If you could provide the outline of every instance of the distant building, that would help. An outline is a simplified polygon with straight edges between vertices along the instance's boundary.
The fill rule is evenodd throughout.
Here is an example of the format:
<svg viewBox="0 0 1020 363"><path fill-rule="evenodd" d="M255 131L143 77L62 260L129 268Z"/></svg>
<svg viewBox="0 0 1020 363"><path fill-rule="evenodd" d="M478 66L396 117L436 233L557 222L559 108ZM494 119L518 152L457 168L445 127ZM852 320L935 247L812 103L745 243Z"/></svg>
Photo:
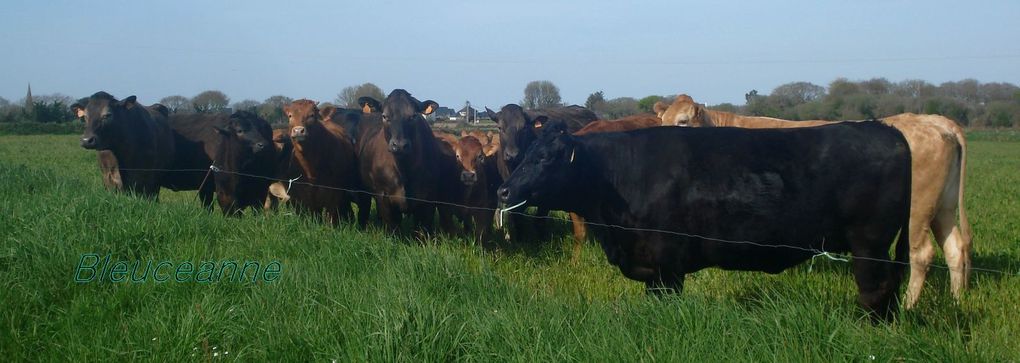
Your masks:
<svg viewBox="0 0 1020 363"><path fill-rule="evenodd" d="M30 82L28 85L27 94L25 98L25 110L30 113L33 112L34 108L34 102L32 94Z"/></svg>

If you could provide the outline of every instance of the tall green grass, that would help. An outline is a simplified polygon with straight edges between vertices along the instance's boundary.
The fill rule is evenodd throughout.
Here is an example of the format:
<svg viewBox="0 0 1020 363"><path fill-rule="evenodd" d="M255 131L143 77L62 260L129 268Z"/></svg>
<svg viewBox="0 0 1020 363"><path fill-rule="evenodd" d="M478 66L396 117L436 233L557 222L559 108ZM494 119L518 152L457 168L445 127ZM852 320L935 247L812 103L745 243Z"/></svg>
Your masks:
<svg viewBox="0 0 1020 363"><path fill-rule="evenodd" d="M644 296L642 285L626 279L606 261L597 244L586 245L578 262L570 261L568 236L559 236L551 243L487 253L460 239L397 238L375 229L332 228L283 212L230 218L203 210L191 192L163 192L158 203L106 192L101 186L94 153L77 148L75 136L1 136L0 145L0 349L6 360L128 360L193 361L197 360L372 361L861 361L1020 361L1020 277L974 272L971 289L960 305L949 299L947 271L934 268L918 308L888 325L871 325L855 303L856 290L847 264L820 259L777 275L707 270L691 275L682 296L659 298ZM1020 273L1020 143L975 141L970 144L967 204L975 234L974 266ZM284 266L280 280L270 283L216 282L74 283L74 269L82 253L110 254L115 259L134 261L279 260Z"/></svg>

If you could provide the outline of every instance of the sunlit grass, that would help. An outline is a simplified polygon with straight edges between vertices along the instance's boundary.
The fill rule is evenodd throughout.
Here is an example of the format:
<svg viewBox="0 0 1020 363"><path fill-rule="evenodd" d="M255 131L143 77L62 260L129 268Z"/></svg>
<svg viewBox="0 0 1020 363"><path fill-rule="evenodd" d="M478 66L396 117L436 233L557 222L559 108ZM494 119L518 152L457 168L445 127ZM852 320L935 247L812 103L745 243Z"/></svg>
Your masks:
<svg viewBox="0 0 1020 363"><path fill-rule="evenodd" d="M641 284L628 280L607 263L598 244L587 244L576 262L569 257L571 239L563 233L549 243L490 253L460 239L407 240L374 229L332 228L287 213L257 214L232 219L202 210L192 192L162 192L159 203L108 193L101 187L94 153L79 149L73 136L0 136L0 325L0 349L7 360L192 360L393 361L682 361L705 360L768 361L890 361L1007 361L1020 359L1020 278L975 271L971 289L960 305L948 297L948 272L934 268L918 307L889 325L871 325L855 302L856 290L847 265L822 259L776 275L708 269L690 276L682 296L659 299L645 296ZM975 233L974 266L1020 273L1020 142L971 141L966 201ZM285 266L280 280L272 283L74 283L74 269L82 253L108 254L120 260L220 261L233 260L279 261Z"/></svg>

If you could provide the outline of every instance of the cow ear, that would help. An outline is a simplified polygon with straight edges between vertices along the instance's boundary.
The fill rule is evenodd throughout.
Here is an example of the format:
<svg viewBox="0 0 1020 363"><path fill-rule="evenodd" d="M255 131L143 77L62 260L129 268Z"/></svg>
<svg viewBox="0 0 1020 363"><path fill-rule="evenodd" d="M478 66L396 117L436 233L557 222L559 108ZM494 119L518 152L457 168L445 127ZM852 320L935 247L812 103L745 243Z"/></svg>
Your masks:
<svg viewBox="0 0 1020 363"><path fill-rule="evenodd" d="M363 113L368 113L377 112L381 110L381 105L379 101L367 96L362 97L358 98L358 104L362 109Z"/></svg>
<svg viewBox="0 0 1020 363"><path fill-rule="evenodd" d="M488 116L492 121L497 122L498 122L496 115L496 112L493 111L487 107L485 107L486 112Z"/></svg>
<svg viewBox="0 0 1020 363"><path fill-rule="evenodd" d="M668 109L668 105L662 101L657 101L653 106L653 110L657 115L657 116L661 118L664 112Z"/></svg>
<svg viewBox="0 0 1020 363"><path fill-rule="evenodd" d="M536 116L532 121L534 130L535 129L541 129L548 121L548 117L546 116Z"/></svg>
<svg viewBox="0 0 1020 363"><path fill-rule="evenodd" d="M219 134L225 136L229 135L230 133L230 131L223 127L219 125L212 125L213 129Z"/></svg>
<svg viewBox="0 0 1020 363"><path fill-rule="evenodd" d="M127 109L131 109L135 107L137 105L136 96L132 95L119 102L119 104Z"/></svg>
<svg viewBox="0 0 1020 363"><path fill-rule="evenodd" d="M430 100L427 100L421 103L422 110L421 113L427 115L432 114L438 107L438 103L434 101Z"/></svg>
<svg viewBox="0 0 1020 363"><path fill-rule="evenodd" d="M332 118L337 110L335 106L327 105L320 109L319 113L320 117L324 120L328 119L332 119Z"/></svg>
<svg viewBox="0 0 1020 363"><path fill-rule="evenodd" d="M75 117L80 119L84 117L85 115L85 109L83 105L77 102L70 106L70 108Z"/></svg>
<svg viewBox="0 0 1020 363"><path fill-rule="evenodd" d="M498 150L498 149L497 145L491 144L492 143L485 145L483 148L483 152L486 157L490 157L495 154Z"/></svg>

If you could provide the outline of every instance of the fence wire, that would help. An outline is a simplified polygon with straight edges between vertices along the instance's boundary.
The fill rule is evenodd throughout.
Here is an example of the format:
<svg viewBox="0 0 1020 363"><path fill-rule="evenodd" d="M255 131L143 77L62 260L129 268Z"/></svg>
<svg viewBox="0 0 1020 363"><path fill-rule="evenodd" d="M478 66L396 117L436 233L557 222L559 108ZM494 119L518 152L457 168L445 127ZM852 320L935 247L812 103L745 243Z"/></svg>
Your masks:
<svg viewBox="0 0 1020 363"><path fill-rule="evenodd" d="M910 266L910 262L904 262L859 256L835 254L824 250L824 240L822 249L818 249L778 243L767 243L744 240L730 240L682 232L657 229L633 227L592 222L586 220L580 223L592 226L639 232L658 233L684 237L701 239L718 243L741 245L747 245L766 248L781 248L812 253L812 260L817 257L825 257L834 261L850 263L853 259ZM247 177L287 183L289 190L292 185L301 185L380 197L386 197L387 195L364 190L345 188L315 184L299 180L301 176L291 179L284 179L226 170L211 164L208 169L151 169L117 168L122 171L153 172L203 172L224 173ZM544 219L572 223L569 219L557 217L534 215L507 209L472 206L449 202L424 199L405 196L404 199L411 201L456 207L472 210L481 210L493 212L501 219L501 214L517 215L534 219ZM985 268L970 267L970 271L984 272L1010 276L1020 276L1020 272L1015 272ZM949 271L951 269L947 266L933 263L929 266Z"/></svg>

